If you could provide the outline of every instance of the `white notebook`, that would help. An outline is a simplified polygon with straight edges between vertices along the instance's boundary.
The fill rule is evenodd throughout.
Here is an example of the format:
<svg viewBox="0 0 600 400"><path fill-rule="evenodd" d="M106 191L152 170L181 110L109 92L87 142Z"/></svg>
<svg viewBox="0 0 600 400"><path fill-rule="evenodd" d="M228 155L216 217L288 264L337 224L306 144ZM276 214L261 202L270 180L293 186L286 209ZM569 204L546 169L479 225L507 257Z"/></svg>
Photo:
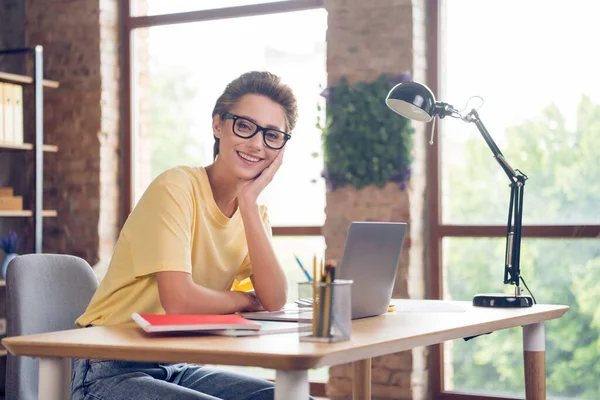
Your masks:
<svg viewBox="0 0 600 400"><path fill-rule="evenodd" d="M266 321L255 321L261 324L261 330L222 330L206 331L202 333L226 336L242 337L243 336L254 336L272 334L303 332L310 331L311 329L311 324L304 323L290 322Z"/></svg>

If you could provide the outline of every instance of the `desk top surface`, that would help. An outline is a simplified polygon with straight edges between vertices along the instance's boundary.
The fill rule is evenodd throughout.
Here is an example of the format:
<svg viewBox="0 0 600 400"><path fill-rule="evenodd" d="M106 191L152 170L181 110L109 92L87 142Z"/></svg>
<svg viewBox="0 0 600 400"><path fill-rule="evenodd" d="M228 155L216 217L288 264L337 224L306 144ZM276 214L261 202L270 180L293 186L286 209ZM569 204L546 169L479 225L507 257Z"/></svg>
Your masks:
<svg viewBox="0 0 600 400"><path fill-rule="evenodd" d="M97 327L6 338L1 341L12 354L31 356L111 359L137 361L182 362L204 364L241 365L278 369L308 369L345 363L383 355L508 328L532 324L561 317L569 308L562 305L536 305L530 308L504 309L474 307L468 302L453 302L430 300L392 300L396 305L396 311L379 316L352 321L351 340L332 344L300 342L297 333L275 334L247 337L201 336L149 336L133 323L104 327Z"/></svg>

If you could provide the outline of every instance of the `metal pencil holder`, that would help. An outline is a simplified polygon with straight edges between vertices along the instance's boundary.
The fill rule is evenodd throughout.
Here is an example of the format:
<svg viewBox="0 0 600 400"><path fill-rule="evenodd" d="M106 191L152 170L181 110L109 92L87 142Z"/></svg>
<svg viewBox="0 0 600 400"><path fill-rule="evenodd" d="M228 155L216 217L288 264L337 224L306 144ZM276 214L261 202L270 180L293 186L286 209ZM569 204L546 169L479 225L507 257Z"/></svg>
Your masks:
<svg viewBox="0 0 600 400"><path fill-rule="evenodd" d="M336 280L332 282L299 282L298 293L301 299L312 298L312 318L300 321L311 324L312 329L300 335L300 341L324 342L328 343L349 340L351 332L351 290L352 280Z"/></svg>

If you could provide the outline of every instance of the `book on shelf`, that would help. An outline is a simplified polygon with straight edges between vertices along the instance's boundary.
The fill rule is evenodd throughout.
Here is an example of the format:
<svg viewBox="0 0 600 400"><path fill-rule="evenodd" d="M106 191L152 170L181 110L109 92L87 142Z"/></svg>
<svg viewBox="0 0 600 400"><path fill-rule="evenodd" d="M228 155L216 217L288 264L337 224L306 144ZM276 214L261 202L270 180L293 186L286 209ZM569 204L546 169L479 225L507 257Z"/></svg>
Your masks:
<svg viewBox="0 0 600 400"><path fill-rule="evenodd" d="M24 135L23 128L24 124L23 117L23 87L20 85L13 85L13 144L24 144Z"/></svg>
<svg viewBox="0 0 600 400"><path fill-rule="evenodd" d="M5 143L7 139L5 138L4 127L4 83L0 82L0 144Z"/></svg>
<svg viewBox="0 0 600 400"><path fill-rule="evenodd" d="M23 210L23 196L14 196L13 189L10 187L0 187L0 211L19 211Z"/></svg>
<svg viewBox="0 0 600 400"><path fill-rule="evenodd" d="M3 143L13 143L13 106L12 99L13 93L12 84L7 83L3 83L2 97L3 107Z"/></svg>
<svg viewBox="0 0 600 400"><path fill-rule="evenodd" d="M14 196L10 197L0 197L0 210L3 211L22 211L23 209L23 200L22 196Z"/></svg>

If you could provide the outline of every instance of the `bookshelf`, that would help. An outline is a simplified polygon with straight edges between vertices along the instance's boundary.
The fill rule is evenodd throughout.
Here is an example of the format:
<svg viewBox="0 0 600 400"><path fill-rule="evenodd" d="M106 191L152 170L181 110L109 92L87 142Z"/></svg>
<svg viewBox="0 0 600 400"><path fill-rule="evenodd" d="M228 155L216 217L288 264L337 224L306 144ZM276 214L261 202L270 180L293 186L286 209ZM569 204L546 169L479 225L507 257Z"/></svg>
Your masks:
<svg viewBox="0 0 600 400"><path fill-rule="evenodd" d="M33 211L31 210L20 210L16 211L6 210L0 210L0 217L32 217L33 215ZM55 210L42 210L42 216L45 217L56 217L57 215L57 211Z"/></svg>
<svg viewBox="0 0 600 400"><path fill-rule="evenodd" d="M13 144L5 143L0 143L0 151L4 150L27 151L33 150L34 146L32 143ZM41 149L45 152L58 152L58 147L54 145L43 145Z"/></svg>
<svg viewBox="0 0 600 400"><path fill-rule="evenodd" d="M31 209L19 210L0 210L0 218L33 218L33 240L32 253L42 253L43 218L56 217L58 211L43 209L43 167L44 153L58 153L58 147L53 145L44 143L43 116L43 94L44 88L59 88L59 82L43 78L43 49L41 45L29 48L21 48L0 50L0 55L21 55L33 59L33 76L27 76L0 71L0 82L26 86L33 86L33 119L34 133L31 143L0 143L0 158L4 152L33 152L33 165L34 177L29 194L32 198Z"/></svg>
<svg viewBox="0 0 600 400"><path fill-rule="evenodd" d="M32 77L15 74L0 71L0 82L12 83L17 84L33 84L34 80ZM43 79L43 87L55 88L59 88L59 83L55 81L47 80ZM6 53L0 53L1 54L8 54Z"/></svg>

